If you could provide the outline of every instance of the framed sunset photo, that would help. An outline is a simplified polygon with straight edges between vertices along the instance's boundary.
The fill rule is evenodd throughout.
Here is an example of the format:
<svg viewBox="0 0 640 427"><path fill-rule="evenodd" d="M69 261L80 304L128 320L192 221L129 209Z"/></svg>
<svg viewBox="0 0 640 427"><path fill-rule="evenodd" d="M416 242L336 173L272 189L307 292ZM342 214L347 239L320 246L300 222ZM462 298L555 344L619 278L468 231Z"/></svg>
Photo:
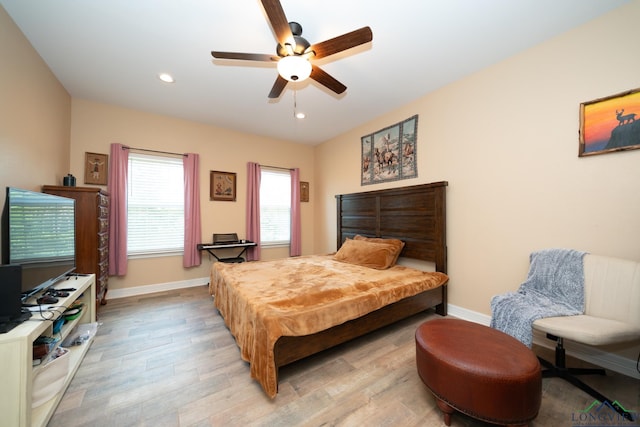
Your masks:
<svg viewBox="0 0 640 427"><path fill-rule="evenodd" d="M636 149L640 149L640 88L580 104L580 128L579 157Z"/></svg>

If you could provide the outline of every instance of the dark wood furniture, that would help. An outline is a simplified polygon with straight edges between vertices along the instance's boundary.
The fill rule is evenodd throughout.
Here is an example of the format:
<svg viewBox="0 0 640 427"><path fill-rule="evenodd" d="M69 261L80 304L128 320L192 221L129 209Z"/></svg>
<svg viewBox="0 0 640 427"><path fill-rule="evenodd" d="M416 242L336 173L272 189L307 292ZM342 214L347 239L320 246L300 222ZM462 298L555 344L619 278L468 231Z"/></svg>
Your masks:
<svg viewBox="0 0 640 427"><path fill-rule="evenodd" d="M358 234L370 237L397 238L406 242L401 256L435 263L436 271L447 273L446 236L446 187L449 183L443 182L342 195L336 196L337 204L337 248L341 246L343 241ZM276 343L274 350L276 367L283 366L411 316L420 312L434 307L437 313L444 316L447 314L447 284L400 301L370 313L362 317L314 334L303 336L283 336Z"/></svg>
<svg viewBox="0 0 640 427"><path fill-rule="evenodd" d="M108 265L109 259L108 255L109 241L109 196L107 191L94 187L43 186L43 192L69 198L76 199L76 273L96 274L96 304L106 304L106 296L108 289Z"/></svg>

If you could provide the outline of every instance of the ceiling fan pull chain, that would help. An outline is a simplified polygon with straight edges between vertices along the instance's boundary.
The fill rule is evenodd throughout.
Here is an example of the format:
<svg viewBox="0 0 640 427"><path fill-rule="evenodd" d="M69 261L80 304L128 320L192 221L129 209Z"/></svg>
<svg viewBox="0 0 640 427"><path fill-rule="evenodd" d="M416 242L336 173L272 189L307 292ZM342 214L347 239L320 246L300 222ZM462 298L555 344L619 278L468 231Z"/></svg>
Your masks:
<svg viewBox="0 0 640 427"><path fill-rule="evenodd" d="M295 119L299 119L301 120L305 118L306 114L303 112L298 112L297 105L297 82L293 82L293 89L294 105L293 114Z"/></svg>

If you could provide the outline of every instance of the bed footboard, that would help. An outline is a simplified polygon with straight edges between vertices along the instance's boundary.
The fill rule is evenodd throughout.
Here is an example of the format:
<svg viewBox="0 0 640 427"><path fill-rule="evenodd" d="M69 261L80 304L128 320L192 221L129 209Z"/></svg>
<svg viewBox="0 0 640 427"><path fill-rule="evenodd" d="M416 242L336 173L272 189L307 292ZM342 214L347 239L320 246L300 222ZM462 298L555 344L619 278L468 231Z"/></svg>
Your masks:
<svg viewBox="0 0 640 427"><path fill-rule="evenodd" d="M362 317L344 323L314 334L303 336L284 336L279 338L275 345L274 352L276 368L283 366L343 343L431 308L435 308L437 314L446 315L446 284L439 287L399 301L395 303L381 308Z"/></svg>

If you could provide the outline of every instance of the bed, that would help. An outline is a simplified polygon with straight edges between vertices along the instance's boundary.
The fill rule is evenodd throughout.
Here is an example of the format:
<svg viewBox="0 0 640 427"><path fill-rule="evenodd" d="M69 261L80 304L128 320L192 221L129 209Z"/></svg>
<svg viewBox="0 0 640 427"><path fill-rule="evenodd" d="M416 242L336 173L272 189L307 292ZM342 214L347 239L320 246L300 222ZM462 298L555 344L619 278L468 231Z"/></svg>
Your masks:
<svg viewBox="0 0 640 427"><path fill-rule="evenodd" d="M234 264L214 263L211 270L210 292L217 308L240 348L242 358L250 363L252 377L259 382L267 395L272 398L277 394L278 368L431 308L441 315L446 315L447 294L446 257L446 181L428 184L341 195L336 196L337 210L337 253ZM380 249L395 238L402 242L400 257L433 262L435 272L427 272L392 263L390 268L364 266L341 256L350 245L366 245ZM393 254L385 252L387 261Z"/></svg>

